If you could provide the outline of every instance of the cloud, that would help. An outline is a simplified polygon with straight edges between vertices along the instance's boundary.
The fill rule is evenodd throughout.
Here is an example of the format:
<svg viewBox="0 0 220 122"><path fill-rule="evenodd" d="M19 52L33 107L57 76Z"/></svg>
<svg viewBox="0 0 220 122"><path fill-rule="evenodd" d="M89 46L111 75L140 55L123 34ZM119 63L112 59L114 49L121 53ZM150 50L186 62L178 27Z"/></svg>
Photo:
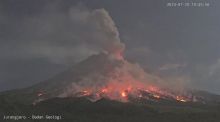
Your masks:
<svg viewBox="0 0 220 122"><path fill-rule="evenodd" d="M186 64L185 63L181 64L175 63L172 64L170 63L166 64L165 64L160 67L159 68L160 71L167 70L177 70L177 69L186 67Z"/></svg>
<svg viewBox="0 0 220 122"><path fill-rule="evenodd" d="M208 72L209 76L211 76L215 75L215 74L220 72L220 59L218 59L216 63L212 64L208 69L209 69L209 74Z"/></svg>
<svg viewBox="0 0 220 122"><path fill-rule="evenodd" d="M139 46L141 47L135 47L128 50L128 53L131 55L137 56L135 55L142 56L146 56L151 54L152 53L152 49L151 51L148 47L144 46L143 47Z"/></svg>
<svg viewBox="0 0 220 122"><path fill-rule="evenodd" d="M142 64L142 67L146 67L146 61L148 61L149 57L153 55L154 55L154 53L151 49L146 46L140 46L138 47L131 47L127 50L126 51L126 56L130 61L139 62L137 63Z"/></svg>
<svg viewBox="0 0 220 122"><path fill-rule="evenodd" d="M116 27L114 22L108 13L105 9L97 9L92 11L88 11L84 9L74 8L72 8L70 12L71 17L73 21L77 22L81 22L79 23L82 24L82 28L86 28L85 29L83 32L81 31L82 34L84 34L85 39L83 38L86 42L87 43L101 49L102 50L112 54L115 54L123 52L125 45L120 41L119 34L117 27Z"/></svg>

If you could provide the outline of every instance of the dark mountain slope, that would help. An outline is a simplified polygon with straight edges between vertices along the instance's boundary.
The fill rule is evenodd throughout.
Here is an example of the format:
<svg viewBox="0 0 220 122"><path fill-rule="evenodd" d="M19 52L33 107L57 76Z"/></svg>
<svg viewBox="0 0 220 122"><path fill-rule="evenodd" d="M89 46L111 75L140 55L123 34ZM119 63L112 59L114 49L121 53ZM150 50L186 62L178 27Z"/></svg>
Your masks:
<svg viewBox="0 0 220 122"><path fill-rule="evenodd" d="M95 102L91 102L85 98L53 98L40 102L35 105L11 104L5 103L1 101L0 106L1 107L0 112L0 116L7 115L24 115L30 117L33 115L44 115L42 116L48 115L61 116L61 122L104 122L102 121L109 122L150 122L207 122L219 122L220 118L220 110L217 108L213 109L209 109L205 111L195 111L192 109L199 109L197 108L193 108L187 109L184 107L179 106L179 112L172 108L172 111L166 112L161 111L162 109L153 105L145 105L130 103L123 103L106 99L102 99ZM48 119L37 120L27 119L26 121L22 120L18 121L26 122L24 121L30 122L37 121L41 122L45 122L49 121ZM49 120L54 122L55 120ZM201 110L204 108L200 108ZM165 106L168 107L170 106Z"/></svg>
<svg viewBox="0 0 220 122"><path fill-rule="evenodd" d="M60 94L64 92L73 82L78 82L82 80L85 77L93 73L97 73L102 76L107 77L116 67L120 67L123 63L122 61L113 59L106 54L102 53L101 53L97 55L94 55L81 62L80 62L69 69L49 79L37 84L27 88L14 90L3 92L0 93L0 99L6 99L29 104L38 99L38 94L44 94L43 98L51 98L56 97Z"/></svg>

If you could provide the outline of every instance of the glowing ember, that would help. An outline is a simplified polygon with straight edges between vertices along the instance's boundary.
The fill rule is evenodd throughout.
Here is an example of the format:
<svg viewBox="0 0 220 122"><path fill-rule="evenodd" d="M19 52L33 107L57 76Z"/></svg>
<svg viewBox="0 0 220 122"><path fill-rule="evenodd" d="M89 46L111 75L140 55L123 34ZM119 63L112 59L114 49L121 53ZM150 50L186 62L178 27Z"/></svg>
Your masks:
<svg viewBox="0 0 220 122"><path fill-rule="evenodd" d="M179 101L184 102L188 102L186 100L182 99Z"/></svg>
<svg viewBox="0 0 220 122"><path fill-rule="evenodd" d="M43 93L38 93L37 96L39 97L43 95Z"/></svg>
<svg viewBox="0 0 220 122"><path fill-rule="evenodd" d="M159 99L160 99L160 96L159 95L155 95L154 93L153 97Z"/></svg>
<svg viewBox="0 0 220 122"><path fill-rule="evenodd" d="M126 92L122 91L124 92L121 92L121 96L123 97L127 97L127 96Z"/></svg>
<svg viewBox="0 0 220 122"><path fill-rule="evenodd" d="M141 98L143 97L142 94L139 94L138 97Z"/></svg>
<svg viewBox="0 0 220 122"><path fill-rule="evenodd" d="M89 96L90 94L91 93L85 90L83 92L82 90L82 95L80 96Z"/></svg>
<svg viewBox="0 0 220 122"><path fill-rule="evenodd" d="M156 92L160 90L158 88L153 86L149 86L148 90L146 91L150 90L148 91Z"/></svg>
<svg viewBox="0 0 220 122"><path fill-rule="evenodd" d="M108 91L108 89L105 88L100 91L103 93L109 92Z"/></svg>
<svg viewBox="0 0 220 122"><path fill-rule="evenodd" d="M187 102L187 100L181 96L176 96L176 100L182 102Z"/></svg>

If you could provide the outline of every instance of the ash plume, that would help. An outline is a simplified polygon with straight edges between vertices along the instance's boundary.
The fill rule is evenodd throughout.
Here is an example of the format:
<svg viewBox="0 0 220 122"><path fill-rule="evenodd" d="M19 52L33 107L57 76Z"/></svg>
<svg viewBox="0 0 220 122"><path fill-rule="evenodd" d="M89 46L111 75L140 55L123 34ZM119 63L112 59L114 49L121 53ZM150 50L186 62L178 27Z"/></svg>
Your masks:
<svg viewBox="0 0 220 122"><path fill-rule="evenodd" d="M0 52L3 58L7 58L12 59L21 57L25 59L34 58L43 58L47 60L52 63L64 65L72 65L73 62L78 62L83 60L92 55L102 52L108 53L115 56L120 56L123 51L125 47L121 41L119 37L119 33L117 28L114 22L107 11L101 8L99 9L89 9L82 5L78 5L67 8L65 11L61 9L58 3L54 3L50 5L45 5L41 12L33 16L23 17L22 21L18 21L17 28L22 28L22 33L18 33L21 30L14 30L14 31L20 35L16 35L16 41L13 42L15 46L13 49L11 45L12 42L5 41L0 47ZM7 54L3 52L12 52Z"/></svg>
<svg viewBox="0 0 220 122"><path fill-rule="evenodd" d="M124 43L122 43L120 39L118 30L114 22L108 12L104 9L99 9L91 10L89 11L88 9L80 7L78 7L71 10L70 9L71 16L73 21L79 22L79 20L82 24L82 26L86 28L89 27L90 30L86 31L86 33L91 33L89 34L85 34L86 39L84 40L90 45L92 45L100 49L100 50L115 56L117 57L121 55L123 52L125 47Z"/></svg>

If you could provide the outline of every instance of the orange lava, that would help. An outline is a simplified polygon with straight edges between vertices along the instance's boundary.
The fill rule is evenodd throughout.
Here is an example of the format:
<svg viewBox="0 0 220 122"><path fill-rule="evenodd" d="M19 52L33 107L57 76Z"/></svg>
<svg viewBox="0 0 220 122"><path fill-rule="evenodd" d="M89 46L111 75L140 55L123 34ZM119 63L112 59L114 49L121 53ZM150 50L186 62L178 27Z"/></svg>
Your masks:
<svg viewBox="0 0 220 122"><path fill-rule="evenodd" d="M177 93L168 91L155 86L149 85L151 86L144 86L144 85L140 87L139 85L135 86L128 83L128 84L119 83L111 82L111 83L107 85L96 89L91 89L87 88L86 90L84 89L83 91L79 92L78 97L87 96L91 97L93 100L93 98L96 100L103 98L108 98L112 100L116 100L125 102L129 101L129 96L136 98L143 99L150 99L153 97L154 100L165 99L175 100L181 102L186 102L190 101L189 97L186 96L181 94L181 93L177 95ZM40 96L41 96L41 94L37 95Z"/></svg>
<svg viewBox="0 0 220 122"><path fill-rule="evenodd" d="M106 88L104 88L100 91L103 93L109 92L108 91L108 89Z"/></svg>
<svg viewBox="0 0 220 122"><path fill-rule="evenodd" d="M126 92L122 91L121 94L122 97L127 97L127 96Z"/></svg>

